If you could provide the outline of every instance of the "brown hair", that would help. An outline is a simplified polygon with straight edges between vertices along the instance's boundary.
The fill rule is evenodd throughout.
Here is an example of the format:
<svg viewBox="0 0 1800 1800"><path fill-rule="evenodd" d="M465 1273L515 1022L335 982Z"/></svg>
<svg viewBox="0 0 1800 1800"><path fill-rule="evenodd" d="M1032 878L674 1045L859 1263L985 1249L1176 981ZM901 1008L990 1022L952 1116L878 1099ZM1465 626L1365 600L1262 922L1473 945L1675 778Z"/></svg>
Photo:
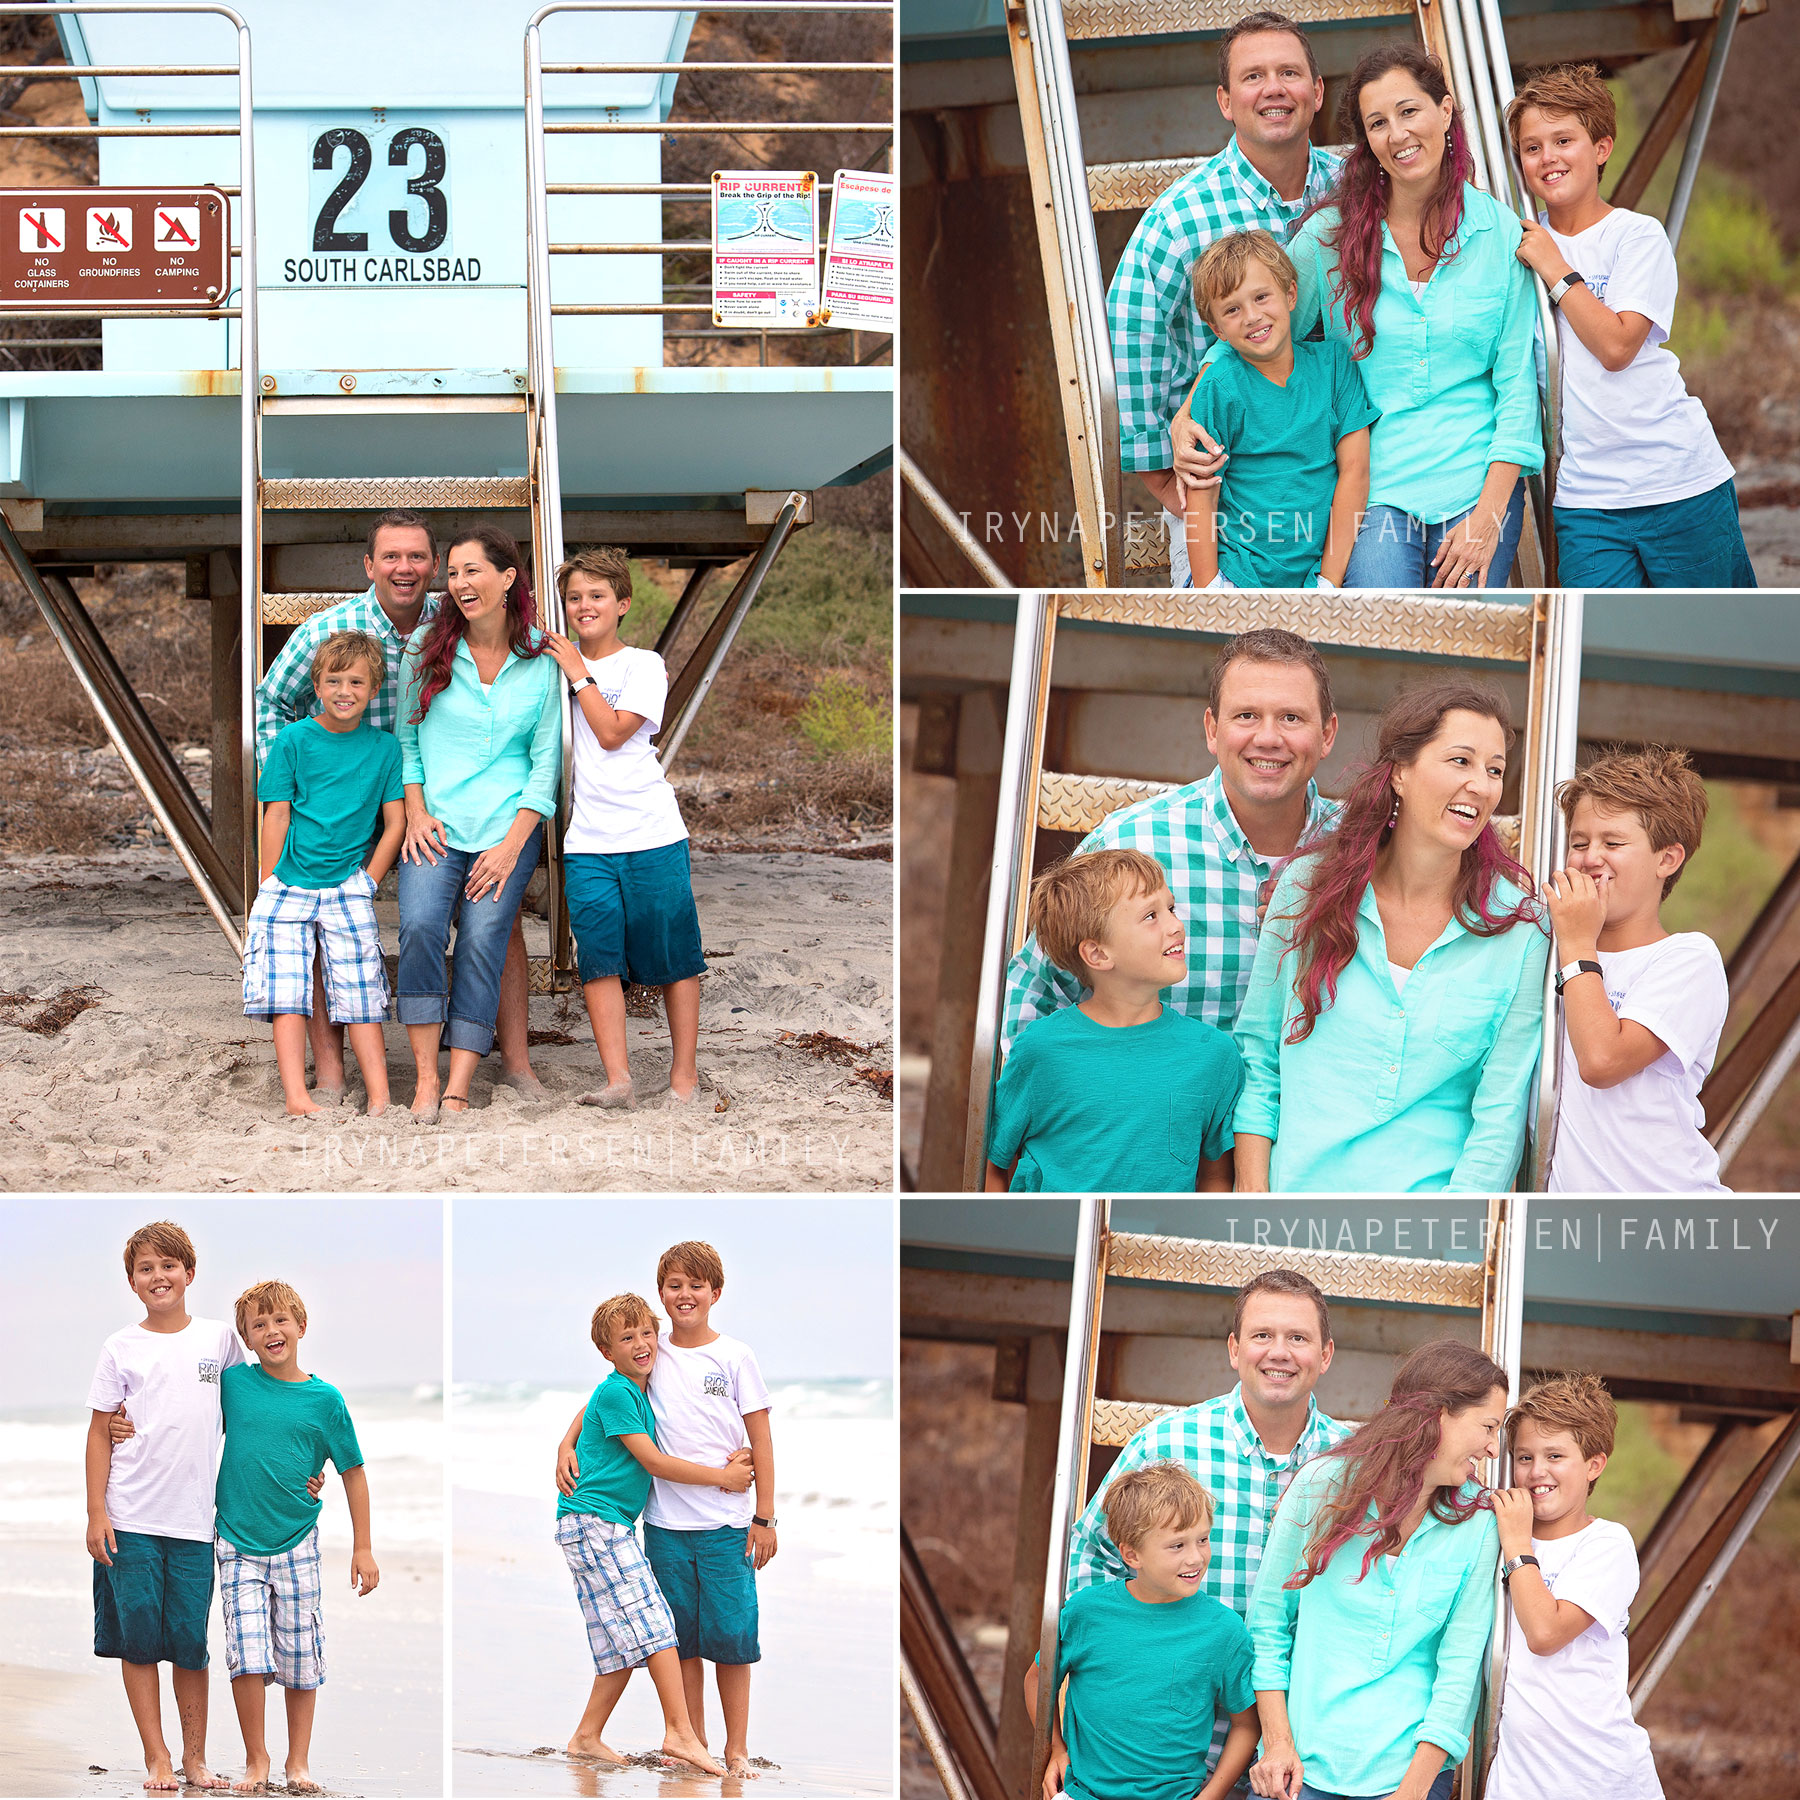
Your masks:
<svg viewBox="0 0 1800 1800"><path fill-rule="evenodd" d="M387 668L385 649L372 634L359 630L343 630L330 635L316 650L311 665L311 678L316 686L321 676L347 669L360 660L368 666L372 689L379 690L385 680Z"/></svg>
<svg viewBox="0 0 1800 1800"><path fill-rule="evenodd" d="M1191 279L1197 308L1202 318L1212 325L1211 306L1234 292L1245 279L1251 262L1261 262L1286 289L1294 288L1298 280L1294 265L1275 238L1268 231L1258 228L1228 233L1210 243L1194 266Z"/></svg>
<svg viewBox="0 0 1800 1800"><path fill-rule="evenodd" d="M612 1297L600 1304L592 1315L590 1333L595 1346L604 1354L613 1335L620 1328L645 1327L658 1328L661 1322L647 1302L634 1293L623 1293Z"/></svg>
<svg viewBox="0 0 1800 1800"><path fill-rule="evenodd" d="M1596 64L1562 64L1532 73L1507 107L1506 120L1515 156L1520 146L1523 112L1534 107L1550 117L1574 117L1594 143L1617 136L1616 104Z"/></svg>
<svg viewBox="0 0 1800 1800"><path fill-rule="evenodd" d="M124 1266L129 1280L133 1275L136 1256L145 1248L160 1254L179 1258L191 1278L196 1266L195 1251L188 1235L180 1226L168 1221L159 1221L139 1228L128 1240L124 1253Z"/></svg>
<svg viewBox="0 0 1800 1800"><path fill-rule="evenodd" d="M1300 1297L1311 1300L1317 1312L1322 1344L1332 1342L1328 1305L1322 1292L1310 1279L1295 1271L1284 1268L1275 1268L1260 1273L1240 1288L1236 1296L1232 1335L1241 1339L1244 1315L1248 1300L1257 1293L1270 1293Z"/></svg>
<svg viewBox="0 0 1800 1800"><path fill-rule="evenodd" d="M1287 664L1303 667L1313 675L1321 707L1321 725L1335 714L1329 674L1319 653L1309 641L1295 633L1280 628L1259 628L1237 634L1220 647L1211 666L1207 703L1217 722L1221 713L1223 678L1233 664L1240 661Z"/></svg>
<svg viewBox="0 0 1800 1800"><path fill-rule="evenodd" d="M688 1240L671 1245L660 1257L657 1268L657 1286L659 1290L671 1270L678 1270L718 1291L722 1291L725 1281L722 1260L714 1247L704 1241Z"/></svg>
<svg viewBox="0 0 1800 1800"><path fill-rule="evenodd" d="M425 533L433 560L437 555L437 542L432 525L424 514L410 509L391 509L381 513L374 521L369 530L366 541L368 557L374 558L378 534L385 529L418 529Z"/></svg>
<svg viewBox="0 0 1800 1800"><path fill-rule="evenodd" d="M1610 747L1558 787L1555 794L1567 824L1571 824L1576 803L1585 798L1604 811L1635 813L1657 852L1679 843L1684 850L1684 862L1663 881L1662 895L1665 899L1700 846L1709 803L1705 788L1684 750L1652 744L1634 752L1618 746Z"/></svg>
<svg viewBox="0 0 1800 1800"><path fill-rule="evenodd" d="M1086 979L1079 946L1085 941L1101 940L1110 908L1126 893L1153 894L1169 885L1168 872L1148 854L1132 849L1114 848L1074 854L1037 876L1030 895L1029 922L1043 952L1058 967Z"/></svg>
<svg viewBox="0 0 1800 1800"><path fill-rule="evenodd" d="M1284 1585L1300 1589L1322 1575L1337 1550L1352 1537L1368 1537L1359 1580L1365 1577L1380 1555L1397 1552L1402 1544L1400 1525L1420 1497L1427 1472L1440 1444L1442 1413L1458 1414L1480 1405L1494 1389L1508 1390L1507 1373L1480 1351L1450 1338L1424 1343L1409 1356L1394 1379L1388 1403L1340 1444L1323 1454L1343 1463L1345 1476L1314 1517L1303 1566ZM1448 1524L1462 1523L1481 1507L1482 1497L1461 1501L1458 1487L1435 1487L1428 1505L1433 1515Z"/></svg>
<svg viewBox="0 0 1800 1800"><path fill-rule="evenodd" d="M251 1318L258 1312L287 1311L303 1331L307 1325L307 1312L304 1302L295 1289L280 1280L267 1280L252 1285L242 1292L235 1303L235 1321L238 1334L248 1346L248 1328Z"/></svg>
<svg viewBox="0 0 1800 1800"><path fill-rule="evenodd" d="M557 567L554 584L560 597L566 600L568 579L575 573L583 573L595 579L610 582L616 599L629 600L632 596L629 555L623 548L597 546L579 549L570 555Z"/></svg>
<svg viewBox="0 0 1800 1800"><path fill-rule="evenodd" d="M1276 11L1260 10L1241 17L1225 32L1218 45L1218 86L1229 90L1231 83L1230 57L1233 46L1240 37L1262 32L1282 32L1297 39L1305 56L1310 76L1316 83L1320 72L1311 44L1305 32L1297 22Z"/></svg>
<svg viewBox="0 0 1800 1800"><path fill-rule="evenodd" d="M1613 1454L1617 1424L1617 1407L1601 1379L1585 1372L1560 1376L1535 1384L1507 1414L1505 1427L1509 1448L1514 1445L1518 1426L1528 1419L1545 1432L1566 1432L1572 1436L1584 1460ZM1587 1484L1590 1494L1595 1483Z"/></svg>
<svg viewBox="0 0 1800 1800"><path fill-rule="evenodd" d="M1108 1537L1120 1551L1134 1547L1152 1531L1160 1529L1197 1529L1202 1535L1210 1533L1215 1505L1209 1493L1186 1468L1165 1460L1135 1468L1109 1487L1103 1502Z"/></svg>

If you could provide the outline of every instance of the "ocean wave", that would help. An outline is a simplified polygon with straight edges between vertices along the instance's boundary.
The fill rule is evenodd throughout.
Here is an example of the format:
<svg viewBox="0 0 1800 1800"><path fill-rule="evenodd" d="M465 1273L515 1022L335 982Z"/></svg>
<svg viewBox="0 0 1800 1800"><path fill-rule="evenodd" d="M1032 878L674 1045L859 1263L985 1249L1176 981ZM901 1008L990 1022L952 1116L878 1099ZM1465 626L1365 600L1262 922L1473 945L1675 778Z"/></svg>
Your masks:
<svg viewBox="0 0 1800 1800"><path fill-rule="evenodd" d="M776 1418L893 1418L893 1382L886 1378L802 1378L769 1382L772 1415ZM560 1409L566 1414L585 1403L606 1372L597 1367L593 1385L583 1387L522 1381L499 1383L457 1382L450 1385L451 1403L460 1426L464 1419L496 1414L510 1408L536 1417Z"/></svg>

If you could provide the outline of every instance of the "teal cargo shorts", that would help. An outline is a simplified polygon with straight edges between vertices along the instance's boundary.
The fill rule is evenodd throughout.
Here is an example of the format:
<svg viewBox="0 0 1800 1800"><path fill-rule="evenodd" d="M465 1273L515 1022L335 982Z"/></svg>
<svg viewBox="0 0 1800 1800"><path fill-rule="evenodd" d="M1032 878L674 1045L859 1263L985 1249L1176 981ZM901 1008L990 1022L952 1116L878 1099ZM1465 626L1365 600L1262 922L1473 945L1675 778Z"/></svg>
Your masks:
<svg viewBox="0 0 1800 1800"><path fill-rule="evenodd" d="M725 1527L682 1532L644 1522L645 1553L675 1622L679 1658L684 1661L700 1658L727 1666L759 1662L758 1609L753 1561L746 1555L748 1528Z"/></svg>
<svg viewBox="0 0 1800 1800"><path fill-rule="evenodd" d="M213 1594L214 1566L211 1543L118 1530L110 1568L96 1560L93 1570L94 1654L140 1665L168 1662L187 1670L202 1670L208 1666L207 1623Z"/></svg>

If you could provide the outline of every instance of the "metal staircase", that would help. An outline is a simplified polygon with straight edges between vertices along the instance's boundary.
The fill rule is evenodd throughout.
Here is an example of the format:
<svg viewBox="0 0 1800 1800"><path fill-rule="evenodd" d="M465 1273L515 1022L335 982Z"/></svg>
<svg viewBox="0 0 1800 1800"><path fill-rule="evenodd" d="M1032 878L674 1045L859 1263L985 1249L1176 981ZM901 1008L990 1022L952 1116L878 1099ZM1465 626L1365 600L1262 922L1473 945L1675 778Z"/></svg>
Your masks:
<svg viewBox="0 0 1800 1800"><path fill-rule="evenodd" d="M1517 854L1540 883L1562 863L1567 837L1553 797L1557 782L1574 774L1580 682L1582 595L1563 592L1538 593L1528 603L1375 592L1190 593L1022 593L1019 597L1005 726L993 866L988 899L964 1142L963 1188L974 1193L982 1188L987 1127L998 1070L998 1037L1007 965L1028 934L1027 912L1037 830L1089 832L1111 813L1167 786L1126 777L1073 775L1044 769L1044 748L1059 619L1227 635L1254 628L1287 628L1319 645L1528 666L1528 686ZM1547 991L1532 1144L1533 1184L1541 1188L1552 1146L1560 1036L1554 995Z"/></svg>
<svg viewBox="0 0 1800 1800"><path fill-rule="evenodd" d="M1176 1407L1105 1400L1096 1395L1102 1320L1108 1280L1126 1279L1236 1288L1271 1267L1289 1268L1312 1279L1328 1298L1478 1312L1481 1349L1507 1372L1510 1394L1519 1391L1527 1199L1510 1195L1489 1198L1481 1261L1467 1262L1307 1250L1113 1231L1110 1199L1089 1197L1080 1202L1063 1381L1061 1436L1056 1464L1040 1646L1043 1680L1035 1734L1030 1794L1036 1794L1048 1759L1050 1722L1060 1679L1057 1661L1058 1633L1072 1532L1088 1500L1088 1453L1093 1445L1123 1445L1137 1429ZM1487 1694L1463 1771L1462 1793L1474 1800L1482 1791L1503 1689L1510 1623L1496 1569L1494 1578L1496 1626L1489 1653ZM1508 1461L1504 1447L1491 1485L1505 1486Z"/></svg>

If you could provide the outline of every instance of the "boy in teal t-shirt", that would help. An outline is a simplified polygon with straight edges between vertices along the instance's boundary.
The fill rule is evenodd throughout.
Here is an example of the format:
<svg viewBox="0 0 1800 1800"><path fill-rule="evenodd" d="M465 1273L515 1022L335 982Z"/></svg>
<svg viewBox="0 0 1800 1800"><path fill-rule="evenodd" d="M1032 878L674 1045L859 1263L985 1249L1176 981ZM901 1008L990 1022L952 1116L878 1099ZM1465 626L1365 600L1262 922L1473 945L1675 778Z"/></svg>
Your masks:
<svg viewBox="0 0 1800 1800"><path fill-rule="evenodd" d="M665 1726L663 1753L714 1775L724 1774L692 1729L681 1676L674 1622L634 1530L650 1493L652 1477L743 1494L755 1478L748 1451L740 1451L717 1469L665 1455L657 1446L655 1420L646 1392L658 1352L659 1319L640 1296L627 1293L602 1302L593 1315L589 1335L614 1371L597 1386L584 1409L572 1453L559 1455L556 1536L574 1580L596 1671L586 1710L568 1746L570 1754L622 1761L604 1742L602 1732L635 1667L646 1666L662 1707Z"/></svg>
<svg viewBox="0 0 1800 1800"><path fill-rule="evenodd" d="M368 728L363 715L385 679L386 653L371 634L346 630L327 639L314 656L313 678L322 711L283 729L267 757L257 789L264 806L260 845L261 882L248 922L244 953L244 1012L271 1022L287 1114L298 1115L321 1110L307 1090L305 1045L313 998L315 940L321 953L330 1021L345 1026L366 1086L370 1115L385 1111L389 1097L382 1029L391 1001L374 909L375 890L398 856L405 830L400 748L393 735Z"/></svg>
<svg viewBox="0 0 1800 1800"><path fill-rule="evenodd" d="M1015 1041L997 1083L988 1148L987 1191L1112 1192L1229 1191L1233 1113L1244 1082L1243 1064L1229 1034L1164 1004L1159 995L1187 973L1185 934L1160 865L1139 850L1109 849L1071 857L1038 878L1031 899L1031 927L1046 955L1092 989L1080 1004L1034 1019Z"/></svg>
<svg viewBox="0 0 1800 1800"><path fill-rule="evenodd" d="M1213 1499L1186 1469L1168 1461L1143 1466L1113 1484L1105 1500L1108 1533L1133 1575L1129 1580L1104 1582L1079 1590L1064 1603L1059 1624L1056 1674L1068 1680L1065 1710L1052 1715L1052 1748L1043 1791L1048 1796L1060 1789L1074 1800L1225 1800L1254 1759L1259 1733L1252 1676L1254 1657L1249 1631L1236 1613L1200 1588L1209 1559ZM1209 1775L1205 1761L1220 1713L1232 1719L1216 1765ZM1035 1664L1025 1680L1025 1700L1035 1722L1039 1686Z"/></svg>
<svg viewBox="0 0 1800 1800"><path fill-rule="evenodd" d="M289 1739L284 1779L289 1793L319 1793L307 1768L318 1691L325 1678L321 1609L322 1577L317 1521L321 1506L308 1490L308 1480L328 1456L342 1478L352 1524L351 1585L364 1597L376 1588L380 1575L371 1551L369 1495L361 1451L341 1392L299 1368L296 1355L308 1321L304 1301L289 1285L269 1280L246 1290L235 1306L238 1333L258 1360L223 1370L220 1395L226 1442L215 1484L215 1540L229 1673L246 1752L245 1791L260 1791L271 1769L264 1725L264 1690L272 1681L283 1687Z"/></svg>
<svg viewBox="0 0 1800 1800"><path fill-rule="evenodd" d="M1342 581L1368 492L1370 428L1379 416L1346 349L1333 339L1295 343L1290 330L1297 288L1294 267L1270 233L1254 230L1227 235L1211 244L1193 272L1197 308L1221 340L1202 368L1189 400L1192 417L1228 455L1219 487L1190 490L1185 507L1193 586L1255 588L1334 587Z"/></svg>

